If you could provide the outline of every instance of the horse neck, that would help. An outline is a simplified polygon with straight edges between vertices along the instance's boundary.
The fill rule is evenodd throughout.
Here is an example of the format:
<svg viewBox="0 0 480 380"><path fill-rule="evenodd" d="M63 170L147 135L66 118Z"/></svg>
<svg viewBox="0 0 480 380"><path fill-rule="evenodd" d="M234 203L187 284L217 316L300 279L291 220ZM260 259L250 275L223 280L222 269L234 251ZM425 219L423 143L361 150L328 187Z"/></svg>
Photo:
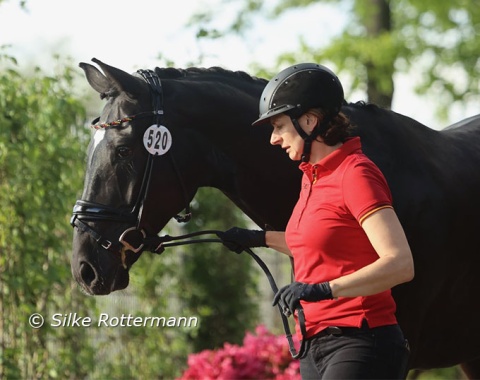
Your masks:
<svg viewBox="0 0 480 380"><path fill-rule="evenodd" d="M251 132L251 126L241 127L242 131L250 129L247 133L242 133L236 144L228 145L228 141L231 140L231 133L227 130L219 137L225 141L216 151L223 163L224 167L226 162L230 164L227 172L223 171L212 185L218 188L223 192L247 215L262 228L268 226L277 230L284 230L296 200L299 189L301 172L298 168L298 164L290 161L280 148L269 145L269 139L265 129Z"/></svg>
<svg viewBox="0 0 480 380"><path fill-rule="evenodd" d="M226 130L219 138L224 141L215 151L221 163L219 172L210 185L219 189L247 215L262 228L268 226L277 230L284 230L296 200L300 183L300 171L297 164L290 161L280 148L269 146L269 140L264 131L258 131L242 134L242 138L237 139L237 144L228 145L228 141L232 139L230 132Z"/></svg>
<svg viewBox="0 0 480 380"><path fill-rule="evenodd" d="M223 81L215 84L207 83L203 86L199 83L193 83L189 86L185 83L182 90L173 90L175 102L170 105L177 108L175 114L181 115L181 124L196 133L202 141L210 146L208 164L211 172L200 185L218 188L256 223L263 228L266 224L276 229L284 229L294 205L291 200L296 200L300 178L297 164L291 163L279 147L273 147L269 144L270 126L252 127L250 123L258 117L258 101L265 83L252 81L232 84ZM288 205L279 207L280 202ZM181 111L180 106L189 112ZM170 109L167 103L165 109Z"/></svg>

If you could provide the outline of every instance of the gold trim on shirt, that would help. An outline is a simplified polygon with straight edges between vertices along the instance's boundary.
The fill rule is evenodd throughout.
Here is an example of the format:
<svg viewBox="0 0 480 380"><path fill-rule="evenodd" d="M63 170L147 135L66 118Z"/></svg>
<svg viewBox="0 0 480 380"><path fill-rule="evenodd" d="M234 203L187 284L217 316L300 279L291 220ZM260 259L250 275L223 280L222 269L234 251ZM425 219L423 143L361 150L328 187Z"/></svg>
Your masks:
<svg viewBox="0 0 480 380"><path fill-rule="evenodd" d="M359 220L359 224L361 225L365 219L374 213L382 209L389 208L394 208L390 205L382 205L384 206L380 206L364 214Z"/></svg>

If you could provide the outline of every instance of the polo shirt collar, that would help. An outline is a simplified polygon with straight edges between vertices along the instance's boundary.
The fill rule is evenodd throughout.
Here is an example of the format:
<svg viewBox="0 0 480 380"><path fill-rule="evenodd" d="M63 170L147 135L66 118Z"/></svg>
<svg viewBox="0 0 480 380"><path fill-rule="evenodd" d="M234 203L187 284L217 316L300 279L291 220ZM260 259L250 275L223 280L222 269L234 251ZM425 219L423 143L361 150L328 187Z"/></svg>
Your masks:
<svg viewBox="0 0 480 380"><path fill-rule="evenodd" d="M337 149L319 161L315 166L320 167L327 171L334 171L344 160L347 156L356 151L361 149L361 143L359 137L354 137L348 139ZM309 170L313 165L309 163L300 163L300 169L305 172Z"/></svg>

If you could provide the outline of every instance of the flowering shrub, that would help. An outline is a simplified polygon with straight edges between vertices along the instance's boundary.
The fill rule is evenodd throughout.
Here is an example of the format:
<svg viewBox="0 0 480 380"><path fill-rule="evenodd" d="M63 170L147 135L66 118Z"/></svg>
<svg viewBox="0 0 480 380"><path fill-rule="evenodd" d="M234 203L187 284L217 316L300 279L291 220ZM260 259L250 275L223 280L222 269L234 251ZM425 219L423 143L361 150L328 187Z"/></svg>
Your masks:
<svg viewBox="0 0 480 380"><path fill-rule="evenodd" d="M282 336L276 336L268 332L264 325L256 327L255 334L247 332L242 346L225 343L223 348L215 350L205 350L199 353L189 355L188 362L188 368L178 380L198 380L219 379L223 380L244 379L300 380L299 364L298 360L293 360L289 352L286 338Z"/></svg>

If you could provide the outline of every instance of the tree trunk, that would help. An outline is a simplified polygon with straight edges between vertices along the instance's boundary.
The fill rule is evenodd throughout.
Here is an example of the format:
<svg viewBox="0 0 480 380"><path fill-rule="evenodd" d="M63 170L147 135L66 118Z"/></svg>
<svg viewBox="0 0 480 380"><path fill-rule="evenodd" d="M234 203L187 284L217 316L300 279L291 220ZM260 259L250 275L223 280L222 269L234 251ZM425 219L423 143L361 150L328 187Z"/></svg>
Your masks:
<svg viewBox="0 0 480 380"><path fill-rule="evenodd" d="M391 108L394 89L393 77L394 71L394 58L390 65L380 65L373 60L365 62L365 66L367 71L367 94L369 102L373 103L386 108ZM376 38L385 33L391 32L391 16L389 0L360 0L365 1L363 5L365 10L363 24L365 25L367 33L367 38ZM381 85L387 82L389 86Z"/></svg>

